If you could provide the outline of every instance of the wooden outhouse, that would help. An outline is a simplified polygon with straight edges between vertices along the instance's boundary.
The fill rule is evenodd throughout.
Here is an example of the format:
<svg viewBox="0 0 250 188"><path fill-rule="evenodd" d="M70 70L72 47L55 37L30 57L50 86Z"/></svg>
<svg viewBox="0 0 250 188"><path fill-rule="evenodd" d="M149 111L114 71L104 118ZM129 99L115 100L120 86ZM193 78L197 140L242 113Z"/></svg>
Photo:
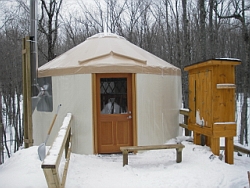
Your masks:
<svg viewBox="0 0 250 188"><path fill-rule="evenodd" d="M195 144L201 144L203 137L206 145L210 146L212 151L215 155L219 155L220 149L220 137L225 137L225 161L230 164L233 164L233 137L236 136L235 107L235 66L240 64L240 60L234 59L221 59L214 59L201 62L186 67L183 69L189 73L189 108L190 110L188 122L188 129L193 131Z"/></svg>

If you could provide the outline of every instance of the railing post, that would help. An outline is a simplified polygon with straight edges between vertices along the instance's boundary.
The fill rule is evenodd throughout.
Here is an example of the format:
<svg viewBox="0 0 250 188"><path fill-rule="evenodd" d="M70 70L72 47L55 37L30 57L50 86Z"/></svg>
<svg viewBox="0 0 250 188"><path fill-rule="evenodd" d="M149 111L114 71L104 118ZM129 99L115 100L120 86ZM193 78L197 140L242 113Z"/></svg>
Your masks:
<svg viewBox="0 0 250 188"><path fill-rule="evenodd" d="M179 126L183 127L185 130L185 136L191 136L191 132L188 128L188 121L189 113L189 109L181 109L180 108L179 113L184 116L184 122L179 124Z"/></svg>
<svg viewBox="0 0 250 188"><path fill-rule="evenodd" d="M49 150L47 155L44 160L41 167L42 167L44 174L46 178L47 184L49 188L64 188L65 186L66 179L69 162L70 158L71 150L71 122L72 116L69 112L66 117L64 119L63 124L60 129L58 133L59 136L56 137L52 145ZM63 151L65 152L65 156L66 162L65 161L63 172L61 177L59 177L60 171L59 173L59 168L61 160L62 154L63 156Z"/></svg>
<svg viewBox="0 0 250 188"><path fill-rule="evenodd" d="M185 128L185 136L191 136L191 131ZM188 125L188 116L186 115L184 115L184 124Z"/></svg>
<svg viewBox="0 0 250 188"><path fill-rule="evenodd" d="M68 151L70 139L71 137L71 128L70 128L68 136L66 141L65 148L65 158L67 158Z"/></svg>
<svg viewBox="0 0 250 188"><path fill-rule="evenodd" d="M184 148L176 148L176 162L178 163L182 162L182 149Z"/></svg>
<svg viewBox="0 0 250 188"><path fill-rule="evenodd" d="M250 171L247 172L248 176L249 186L250 188Z"/></svg>

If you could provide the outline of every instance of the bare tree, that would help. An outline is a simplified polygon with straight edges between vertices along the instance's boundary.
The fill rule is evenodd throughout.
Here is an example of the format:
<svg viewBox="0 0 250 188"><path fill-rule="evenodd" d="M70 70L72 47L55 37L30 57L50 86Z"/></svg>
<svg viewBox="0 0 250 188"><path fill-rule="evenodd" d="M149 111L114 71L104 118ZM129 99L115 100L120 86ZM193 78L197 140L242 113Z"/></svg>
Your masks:
<svg viewBox="0 0 250 188"><path fill-rule="evenodd" d="M242 69L240 74L242 75L241 85L241 90L243 94L242 101L241 118L240 137L239 141L242 145L243 144L245 140L245 144L248 144L248 127L247 123L248 113L248 107L247 98L248 98L250 94L248 93L250 92L249 87L250 75L249 71L250 67L250 42L249 23L246 22L246 16L245 14L247 10L250 10L250 4L246 5L244 0L230 0L228 4L228 8L227 15L224 15L217 13L220 19L229 19L233 18L237 20L241 23L241 33L243 41L242 48L243 53L242 56ZM233 8L233 12L229 11Z"/></svg>
<svg viewBox="0 0 250 188"><path fill-rule="evenodd" d="M188 77L187 72L184 72L183 70L184 66L191 64L191 60L190 53L191 52L190 45L190 38L188 30L188 26L189 22L187 18L187 0L182 0L182 7L183 11L182 15L183 29L183 52L182 63L183 67L181 67L182 69L182 81L183 103L184 107L188 107Z"/></svg>
<svg viewBox="0 0 250 188"><path fill-rule="evenodd" d="M139 22L142 16L143 12L141 7L143 6L143 0L133 1L134 0L130 0L126 1L126 6L125 8L126 10L124 14L128 21L124 21L124 24L123 24L125 28L123 29L125 32L123 34L128 40L138 45L139 45L139 38L135 37L138 35L136 33L138 32L137 27L138 29Z"/></svg>
<svg viewBox="0 0 250 188"><path fill-rule="evenodd" d="M96 33L103 32L104 32L106 26L105 25L106 20L105 22L106 17L105 16L105 12L103 7L100 2L101 1L95 0L94 0L95 4L96 7L94 9L92 8L87 7L85 3L84 2L79 0L78 3L79 6L84 14L85 18L85 21L86 19L88 24L89 22L90 26L90 27L94 28L94 29ZM81 22L83 22L82 19Z"/></svg>
<svg viewBox="0 0 250 188"><path fill-rule="evenodd" d="M107 11L107 30L108 28L111 33L117 33L115 32L120 31L120 33L122 29L121 22L122 24L122 20L121 16L124 10L127 0L126 0L120 4L120 1L114 0L104 0L106 1Z"/></svg>
<svg viewBox="0 0 250 188"><path fill-rule="evenodd" d="M198 1L199 5L199 22L200 26L199 30L200 36L199 34L200 38L200 49L201 59L199 60L206 60L206 17L205 4L205 0L200 0Z"/></svg>
<svg viewBox="0 0 250 188"><path fill-rule="evenodd" d="M21 60L21 40L24 35L28 30L27 18L28 16L27 11L25 6L19 6L19 0L11 7L6 6L3 11L1 23L3 23L0 28L0 40L1 44L0 51L0 57L1 55L0 63L1 67L0 72L0 98L0 114L1 134L0 145L1 151L4 146L4 156L2 150L0 155L1 163L4 162L4 158L6 156L10 157L12 152L19 150L23 143L22 113L21 115L22 111L20 107L22 91L22 78L21 71L22 67Z"/></svg>
<svg viewBox="0 0 250 188"><path fill-rule="evenodd" d="M2 119L3 121L2 112L2 100L1 85L1 81L0 84L0 166L3 162L4 164L4 152L3 137L4 130L3 128L3 124Z"/></svg>
<svg viewBox="0 0 250 188"><path fill-rule="evenodd" d="M47 42L47 55L45 52L44 54L47 61L49 61L55 58L56 54L55 53L55 48L58 36L59 22L59 15L62 3L63 0L50 0L49 2L44 0L40 0L41 4L41 15L39 21L39 31L43 34L45 35Z"/></svg>

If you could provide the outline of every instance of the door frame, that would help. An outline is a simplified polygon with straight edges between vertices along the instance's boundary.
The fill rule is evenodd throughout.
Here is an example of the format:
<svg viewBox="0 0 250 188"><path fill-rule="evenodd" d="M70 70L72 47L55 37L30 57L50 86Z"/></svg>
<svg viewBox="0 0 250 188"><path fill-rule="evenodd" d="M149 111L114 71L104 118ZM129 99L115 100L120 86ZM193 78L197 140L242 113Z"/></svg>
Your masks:
<svg viewBox="0 0 250 188"><path fill-rule="evenodd" d="M98 137L97 126L98 121L97 116L97 80L97 74L99 73L92 73L92 106L93 112L92 116L93 120L93 142L94 154L98 154ZM137 144L137 129L136 102L136 75L135 73L131 73L131 81L132 103L132 133L133 131L132 139L133 145L136 146ZM112 75L112 73L107 73L107 75ZM99 74L103 74L105 73L101 73Z"/></svg>

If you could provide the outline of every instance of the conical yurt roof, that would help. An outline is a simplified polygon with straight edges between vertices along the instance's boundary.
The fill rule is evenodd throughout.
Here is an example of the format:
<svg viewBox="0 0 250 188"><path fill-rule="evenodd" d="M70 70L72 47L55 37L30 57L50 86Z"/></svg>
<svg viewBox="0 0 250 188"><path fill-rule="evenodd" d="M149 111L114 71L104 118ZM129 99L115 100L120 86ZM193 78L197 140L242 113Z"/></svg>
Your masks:
<svg viewBox="0 0 250 188"><path fill-rule="evenodd" d="M77 74L98 73L132 73L151 74L174 75L180 75L180 69L161 59L137 46L131 43L124 38L115 34L109 33L101 33L91 36L85 41L73 48L47 63L42 66L38 68L38 77L56 76L63 75Z"/></svg>

